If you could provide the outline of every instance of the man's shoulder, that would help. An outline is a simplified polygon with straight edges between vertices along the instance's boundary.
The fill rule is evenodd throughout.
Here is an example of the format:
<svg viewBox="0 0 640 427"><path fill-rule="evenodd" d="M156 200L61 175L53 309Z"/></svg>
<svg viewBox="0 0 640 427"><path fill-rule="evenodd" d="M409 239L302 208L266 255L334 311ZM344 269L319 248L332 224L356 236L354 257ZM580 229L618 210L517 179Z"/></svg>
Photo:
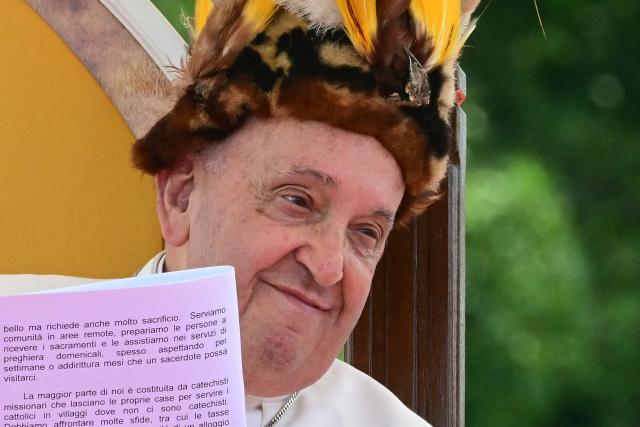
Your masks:
<svg viewBox="0 0 640 427"><path fill-rule="evenodd" d="M301 393L300 402L296 404L302 410L306 409L326 419L327 425L350 425L428 427L428 423L409 409L391 392L372 378L342 361L336 360L328 371L321 379Z"/></svg>

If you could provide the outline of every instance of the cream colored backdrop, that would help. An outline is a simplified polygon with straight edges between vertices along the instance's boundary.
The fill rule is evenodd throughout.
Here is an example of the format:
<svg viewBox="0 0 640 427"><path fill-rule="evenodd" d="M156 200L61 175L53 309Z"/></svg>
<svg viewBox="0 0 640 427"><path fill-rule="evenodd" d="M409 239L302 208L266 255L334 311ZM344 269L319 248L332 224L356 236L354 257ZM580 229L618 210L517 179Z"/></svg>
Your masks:
<svg viewBox="0 0 640 427"><path fill-rule="evenodd" d="M152 181L130 167L129 150L134 138L120 116L88 71L43 20L23 1L11 0L3 9L0 32L0 273L40 273L73 275L93 277L115 277L131 275L152 255L161 248L162 243L155 217Z"/></svg>

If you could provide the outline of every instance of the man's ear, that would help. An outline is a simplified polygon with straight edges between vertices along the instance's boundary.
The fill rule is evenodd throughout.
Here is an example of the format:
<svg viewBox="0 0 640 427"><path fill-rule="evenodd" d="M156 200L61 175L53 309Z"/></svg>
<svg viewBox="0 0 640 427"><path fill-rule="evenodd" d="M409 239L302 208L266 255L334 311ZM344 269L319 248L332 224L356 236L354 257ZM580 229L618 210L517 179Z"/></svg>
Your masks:
<svg viewBox="0 0 640 427"><path fill-rule="evenodd" d="M161 171L155 175L155 180L157 196L157 204L156 208L162 234L166 243L175 247L179 247L185 244L189 240L190 220L188 213L190 198L194 188L194 164L192 158L187 158L178 165L173 168Z"/></svg>

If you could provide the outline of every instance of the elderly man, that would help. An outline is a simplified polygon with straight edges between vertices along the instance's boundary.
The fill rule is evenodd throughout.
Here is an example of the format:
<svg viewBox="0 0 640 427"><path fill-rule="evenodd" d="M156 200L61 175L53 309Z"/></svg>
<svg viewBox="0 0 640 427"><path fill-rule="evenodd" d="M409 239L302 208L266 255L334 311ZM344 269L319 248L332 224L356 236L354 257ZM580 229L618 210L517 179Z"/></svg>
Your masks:
<svg viewBox="0 0 640 427"><path fill-rule="evenodd" d="M390 230L422 212L436 197L448 160L450 129L448 119L454 100L454 65L469 28L469 15L476 2L451 1L289 1L251 0L222 2L212 10L190 53L176 106L133 147L136 166L156 176L157 210L166 248L140 271L140 275L227 263L236 267L248 425L349 425L410 426L428 425L373 379L335 359L361 314Z"/></svg>

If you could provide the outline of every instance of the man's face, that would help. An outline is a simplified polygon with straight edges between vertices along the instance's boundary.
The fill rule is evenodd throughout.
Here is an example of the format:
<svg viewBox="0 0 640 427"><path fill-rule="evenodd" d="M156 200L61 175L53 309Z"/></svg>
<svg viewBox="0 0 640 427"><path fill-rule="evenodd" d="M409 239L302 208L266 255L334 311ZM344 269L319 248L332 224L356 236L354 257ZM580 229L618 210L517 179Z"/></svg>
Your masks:
<svg viewBox="0 0 640 427"><path fill-rule="evenodd" d="M312 384L326 371L357 322L367 297L376 265L382 254L386 239L393 225L393 217L403 196L404 186L401 171L392 156L373 138L344 131L320 123L270 119L251 121L210 154L201 154L194 167L194 180L188 203L189 237L185 247L187 268L215 265L232 265L236 269L245 383L248 393L267 397L286 394Z"/></svg>

